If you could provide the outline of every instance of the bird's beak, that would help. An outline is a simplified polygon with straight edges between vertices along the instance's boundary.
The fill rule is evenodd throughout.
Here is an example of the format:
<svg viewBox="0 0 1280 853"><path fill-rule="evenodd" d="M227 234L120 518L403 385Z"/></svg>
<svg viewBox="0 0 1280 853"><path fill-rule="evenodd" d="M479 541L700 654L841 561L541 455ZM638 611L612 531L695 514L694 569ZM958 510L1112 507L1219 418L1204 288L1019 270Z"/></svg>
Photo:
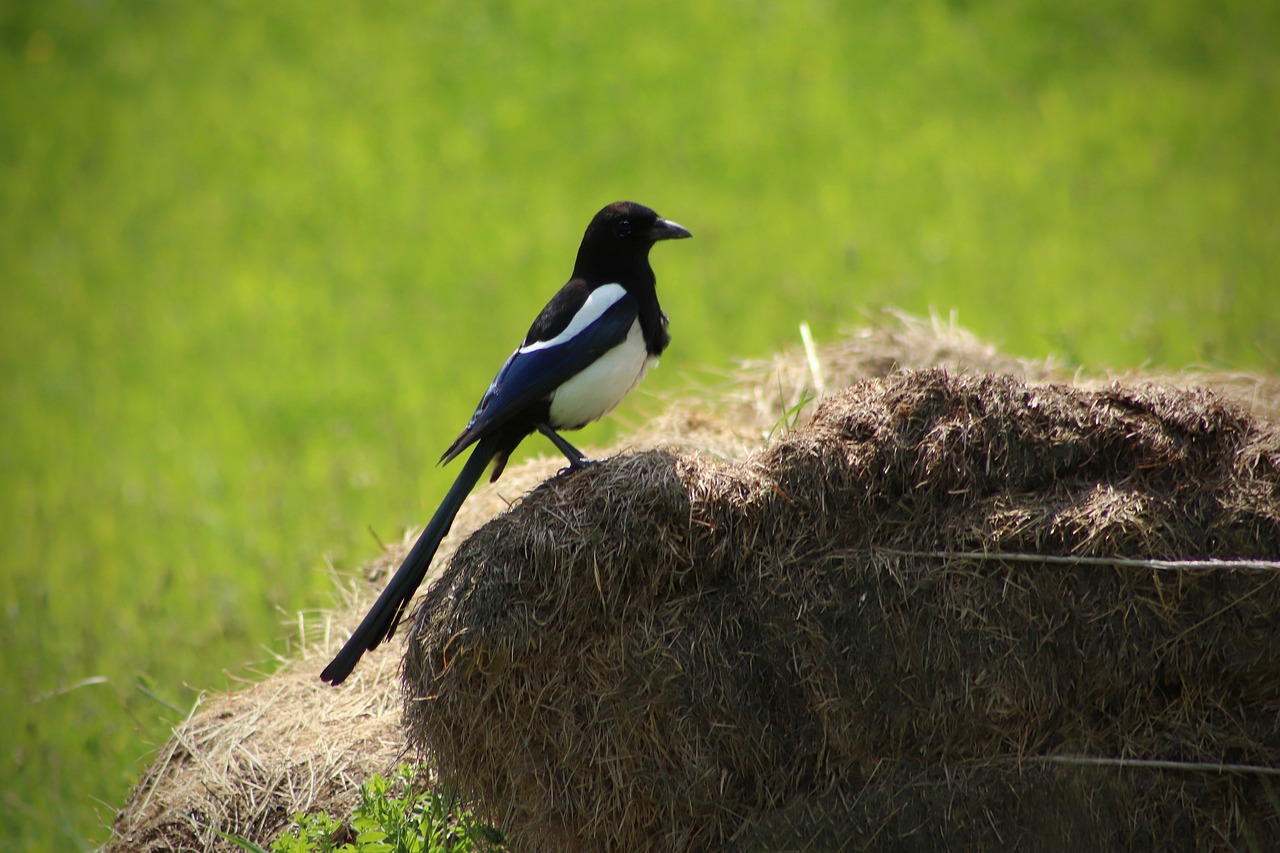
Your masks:
<svg viewBox="0 0 1280 853"><path fill-rule="evenodd" d="M688 238L692 236L687 229L672 221L659 218L647 234L654 243L661 240Z"/></svg>

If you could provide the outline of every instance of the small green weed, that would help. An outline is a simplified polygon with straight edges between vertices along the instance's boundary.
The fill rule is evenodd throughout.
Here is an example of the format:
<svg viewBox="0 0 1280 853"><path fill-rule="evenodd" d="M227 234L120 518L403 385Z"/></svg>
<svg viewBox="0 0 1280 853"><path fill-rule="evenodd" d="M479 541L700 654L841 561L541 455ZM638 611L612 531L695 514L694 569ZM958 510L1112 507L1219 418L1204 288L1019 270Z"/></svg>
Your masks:
<svg viewBox="0 0 1280 853"><path fill-rule="evenodd" d="M356 808L348 825L323 812L297 815L291 827L276 838L271 847L272 853L465 853L502 850L502 836L497 830L479 821L452 796L432 788L419 788L414 784L418 769L404 764L389 780L376 775L361 784L361 804ZM249 851L256 848L237 838L226 836Z"/></svg>
<svg viewBox="0 0 1280 853"><path fill-rule="evenodd" d="M772 442L775 435L781 431L782 436L794 431L798 425L804 409L817 400L817 396L810 393L809 389L804 389L799 400L793 405L787 408L782 415L766 433L765 438L766 443ZM779 382L779 398L783 399L783 391Z"/></svg>

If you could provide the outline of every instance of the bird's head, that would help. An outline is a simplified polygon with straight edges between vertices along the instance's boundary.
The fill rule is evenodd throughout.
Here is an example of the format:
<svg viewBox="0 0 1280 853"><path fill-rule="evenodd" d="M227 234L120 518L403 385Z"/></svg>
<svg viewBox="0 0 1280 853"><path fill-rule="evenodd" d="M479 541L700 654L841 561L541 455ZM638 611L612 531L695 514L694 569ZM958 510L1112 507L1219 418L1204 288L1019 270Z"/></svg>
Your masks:
<svg viewBox="0 0 1280 853"><path fill-rule="evenodd" d="M630 245L647 247L658 241L669 239L689 238L690 232L678 224L660 217L651 209L635 202L621 201L606 206L594 217L584 236L584 240L596 240L617 246Z"/></svg>
<svg viewBox="0 0 1280 853"><path fill-rule="evenodd" d="M614 266L630 266L639 261L646 266L649 249L658 241L691 237L691 232L676 223L662 218L652 209L634 202L620 201L606 206L595 215L585 232L579 252L577 265L579 274L595 269L602 273Z"/></svg>

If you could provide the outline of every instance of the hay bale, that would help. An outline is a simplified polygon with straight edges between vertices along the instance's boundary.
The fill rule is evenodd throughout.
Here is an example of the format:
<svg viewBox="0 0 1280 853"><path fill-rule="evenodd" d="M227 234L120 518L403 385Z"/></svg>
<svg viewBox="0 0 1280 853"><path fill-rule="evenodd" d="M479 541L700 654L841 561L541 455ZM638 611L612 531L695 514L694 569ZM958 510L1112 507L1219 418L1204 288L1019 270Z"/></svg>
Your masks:
<svg viewBox="0 0 1280 853"><path fill-rule="evenodd" d="M160 756L135 787L115 822L108 851L239 850L234 844L217 837L219 829L266 845L298 813L318 809L340 814L348 814L358 802L358 786L369 774L389 772L404 749L404 740L394 721L394 696L385 689L391 665L381 660L383 689L367 689L375 680L341 694L319 690L314 660L306 660L306 666L295 665L241 691L212 698L200 703L160 752Z"/></svg>
<svg viewBox="0 0 1280 853"><path fill-rule="evenodd" d="M299 613L299 634L305 644L275 672L236 691L203 697L160 750L155 761L131 791L117 815L105 850L111 853L150 851L240 851L239 846L216 835L223 830L267 847L296 814L318 811L347 816L359 802L359 785L372 774L390 775L407 751L404 736L396 722L395 663L392 655L371 655L348 689L333 691L319 681L318 670L328 658L333 619L306 622ZM395 548L368 568L373 577L395 569ZM344 625L355 617L350 615L337 621Z"/></svg>
<svg viewBox="0 0 1280 853"><path fill-rule="evenodd" d="M322 809L336 816L348 815L357 800L359 783L371 773L390 773L407 747L395 720L398 649L393 643L369 655L338 692L320 683L315 675L361 618L412 542L410 535L366 568L335 614L306 614L291 661L265 680L237 692L206 698L166 743L117 816L109 850L239 849L215 836L218 829L267 845L295 812ZM724 462L754 458L787 411L820 387L839 389L866 378L896 375L904 369L943 366L953 373L1011 373L1040 381L1050 379L1086 384L1100 381L1071 375L1051 364L1013 360L951 322L892 314L819 350L814 361L800 348L716 376L682 400L674 401L625 441L646 448L665 443L698 450ZM544 457L508 469L500 483L479 490L468 501L440 551L435 571L472 531L557 470L563 463ZM759 815L739 832L755 832L762 845L785 838L784 827L793 824L795 839L821 838L822 818L843 820L841 810L814 795ZM1167 385L1210 384L1260 417L1280 418L1280 384L1273 378L1199 373L1158 378ZM880 772L861 790L863 801L901 786L875 787L889 776ZM934 767L909 780L911 790L929 792ZM798 421L806 423L817 407L804 407ZM490 804L496 815L505 813L506 803ZM619 448L592 453L603 458Z"/></svg>
<svg viewBox="0 0 1280 853"><path fill-rule="evenodd" d="M664 449L629 454L539 487L465 541L415 614L404 665L405 715L411 739L523 849L1043 848L1085 840L1093 848L1178 847L1280 839L1274 772L1280 765L1280 574L1263 564L1166 569L1151 560L1280 560L1280 430L1213 392L1156 386L1083 388L934 369L887 375L829 396L805 425L734 461Z"/></svg>

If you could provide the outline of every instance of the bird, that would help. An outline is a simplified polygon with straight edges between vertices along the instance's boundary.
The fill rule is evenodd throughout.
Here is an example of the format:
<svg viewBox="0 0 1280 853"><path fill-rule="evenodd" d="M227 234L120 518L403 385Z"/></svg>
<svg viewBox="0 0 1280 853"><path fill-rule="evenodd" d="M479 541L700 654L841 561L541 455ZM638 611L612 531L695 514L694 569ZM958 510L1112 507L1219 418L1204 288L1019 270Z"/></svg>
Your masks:
<svg viewBox="0 0 1280 853"><path fill-rule="evenodd" d="M464 501L489 467L491 483L499 478L512 452L530 434L540 432L567 458L569 472L595 464L559 434L580 428L609 414L638 383L669 345L668 318L659 304L649 253L655 242L692 237L690 231L639 203L622 201L605 206L591 220L580 243L571 277L538 314L521 344L502 365L463 430L441 456L440 464L447 464L471 448L462 469L410 551L359 626L321 674L321 680L337 686L349 676L365 652L390 639Z"/></svg>

